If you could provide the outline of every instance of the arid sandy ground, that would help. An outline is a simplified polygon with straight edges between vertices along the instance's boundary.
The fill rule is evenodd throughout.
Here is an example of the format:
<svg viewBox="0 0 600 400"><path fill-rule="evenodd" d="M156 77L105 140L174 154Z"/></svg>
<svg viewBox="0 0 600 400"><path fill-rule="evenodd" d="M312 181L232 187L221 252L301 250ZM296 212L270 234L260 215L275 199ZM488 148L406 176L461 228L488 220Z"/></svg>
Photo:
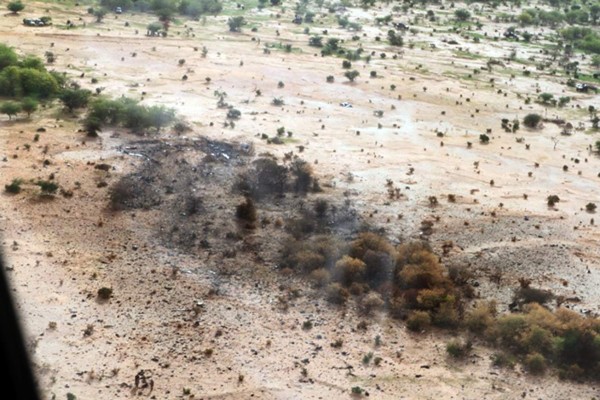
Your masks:
<svg viewBox="0 0 600 400"><path fill-rule="evenodd" d="M597 138L582 131L561 137L559 127L546 123L543 129L504 133L499 127L501 118L521 118L530 111L546 112L539 104L525 105L516 95L535 93L535 85L556 93L564 90L559 78L542 75L537 79L496 72L473 79L459 78L486 63L487 57L505 57L516 44L499 41L476 45L455 34L429 36L428 27L406 38L418 44L392 60L397 50L371 40L364 42L365 50L388 53L384 60L375 55L370 64L354 63L361 74L353 85L344 81L340 58L314 56L301 27L289 23L289 10L278 23L266 10L257 16L259 32L228 33L223 15L203 22L181 22L192 28L195 37L184 37L184 25L174 25L168 38L147 38L143 34L151 15L108 15L102 24L95 24L83 5L64 12L61 6L51 6L55 27L34 29L20 25L21 17L0 16L0 40L41 58L50 46L58 57L54 67L90 89L100 86L111 96L125 95L173 107L194 126L189 138L202 137L253 144L256 154L267 151L279 156L304 146L301 156L312 163L330 197L347 195L367 221L384 227L396 238L418 237L421 220L439 217L430 240L436 249L447 239L455 243L450 259L471 264L483 298L495 297L504 311L519 277L530 277L535 285L581 301L568 305L597 315L600 310L598 231L584 205L600 198L599 156L586 150ZM158 399L191 398L186 389L197 398L317 399L351 397L350 388L359 384L375 398L434 399L592 398L599 395L597 386L560 381L555 376L535 377L490 366L490 349L477 345L468 361L456 362L446 359L447 333L410 334L402 324L381 314L372 320L365 332L356 328L361 317L353 304L342 310L329 305L305 281L273 272L275 265L257 263L243 254L227 260L210 253L186 254L164 246L155 233L156 215L150 211L115 213L107 210L107 189L96 187L101 180L111 184L140 164L141 159L118 150L136 137L106 129L97 141L80 134L78 121L54 107L16 121L0 120L0 175L3 185L16 177L39 179L54 173L62 188L74 191L72 198L40 199L33 189L17 196L2 195L0 210L3 243L45 397L61 399L71 392L81 399L131 398L135 374L141 369L151 371L155 384L151 395ZM598 104L598 96L572 93L576 107L546 110L572 122L587 121L587 105ZM216 107L215 89L227 92L227 100L243 113L235 128L223 127L225 111ZM446 37L484 55L481 59L456 57L455 48L440 41ZM294 134L284 145L268 145L259 134L274 136L281 125ZM291 43L299 51L263 53L264 43ZM107 304L96 301L96 292L101 286L113 287L114 296ZM388 178L404 193L400 200L388 200L386 184ZM292 297L288 311L280 310L278 298L300 289L301 297ZM361 360L369 351L384 359L379 367L362 365ZM546 196L557 193L561 200L555 210L546 206ZM88 26L65 31L59 26L67 19ZM478 136L489 128L493 131L489 145L479 145ZM371 38L387 31L365 24L364 32ZM489 272L502 270L502 285L491 284ZM518 46L524 60L538 50L532 46ZM48 6L39 2L21 14L34 15ZM110 172L94 170L95 161L112 164ZM353 34L335 27L328 34L350 38ZM47 128L37 143L31 142L37 127ZM206 306L196 315L191 308L200 298ZM273 97L281 97L286 103L280 108L270 104ZM427 197L437 196L441 204L430 208ZM345 342L340 350L329 345L339 337ZM315 326L303 331L302 323L309 318ZM206 59L193 47L208 47ZM458 197L455 204L445 201L450 192ZM336 76L334 84L324 82L329 74ZM342 101L352 102L353 108L339 107ZM369 19L370 13L359 11L356 16ZM233 207L222 215L232 218ZM165 141L176 135L164 132ZM377 334L382 346L374 346Z"/></svg>

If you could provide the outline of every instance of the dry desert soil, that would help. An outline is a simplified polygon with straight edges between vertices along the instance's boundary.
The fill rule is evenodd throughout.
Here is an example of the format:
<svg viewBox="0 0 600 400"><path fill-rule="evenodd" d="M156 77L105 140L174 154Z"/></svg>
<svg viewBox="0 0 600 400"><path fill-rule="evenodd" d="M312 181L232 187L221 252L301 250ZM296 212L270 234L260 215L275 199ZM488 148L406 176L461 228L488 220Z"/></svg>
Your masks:
<svg viewBox="0 0 600 400"><path fill-rule="evenodd" d="M372 21L392 8L349 8L347 14L363 25L365 51L376 53L370 62L353 62L360 75L353 84L344 79L340 58L317 55L302 27L291 23L293 11L247 7L244 15L252 23L239 33L228 32L226 18L240 11L227 2L224 14L198 21L178 19L166 38L145 36L145 26L156 17L139 13L108 14L101 24L73 2L29 2L20 16L0 15L0 40L24 53L41 57L51 49L58 57L51 67L91 90L101 86L108 97L126 96L174 108L192 129L179 135L166 128L158 135L140 137L120 128L104 128L96 139L80 131L84 111L69 114L56 101L27 118L0 118L0 182L53 178L69 196L40 196L32 184L19 195L0 194L0 226L5 257L44 399L65 399L70 392L79 399L123 399L143 396L158 399L352 399L351 387L360 386L374 399L591 399L600 396L598 384L560 380L552 371L540 377L491 365L492 349L477 341L467 360L451 360L444 347L455 334L434 330L414 334L383 310L366 318L352 299L345 307L330 305L308 279L278 270L278 247L285 235L274 223L242 238L236 237L235 206L243 198L230 190L235 177L260 154L269 152L281 160L290 151L310 163L324 190L318 196L338 205L350 204L357 219L382 228L393 241L424 238L422 220L435 222L426 238L440 255L445 241L454 243L446 261L470 265L479 298L497 300L500 312L506 312L520 277L567 299L567 307L596 316L600 311L599 231L584 205L600 199L600 158L588 148L597 140L589 130L588 105L600 105L598 94L577 93L560 83L566 79L537 71L526 61L543 47L499 40L477 43L464 34L447 31L430 35L435 26L422 19L417 30L404 36L412 47L394 48L372 39L387 32ZM162 206L114 211L109 206L109 188L128 174ZM566 137L553 122L534 130L523 127L515 134L502 131L501 118L520 119L532 111L585 127ZM522 101L537 89L573 97L571 104L559 109ZM318 195L290 196L275 205L262 206L275 218L291 214ZM205 214L191 229L180 211L190 192L201 198ZM243 114L233 127L224 125L225 111L217 107L215 90L227 92L226 100ZM337 26L324 9L322 23L309 25L312 32L324 29L350 43L354 33ZM53 17L52 27L33 28L22 25L22 17L43 15ZM152 390L134 388L135 376L142 369L154 382ZM293 133L280 144L268 143L260 134L273 138L280 126ZM489 22L479 32L498 36L509 24ZM507 67L481 71L490 56L503 60ZM96 293L102 286L114 290L111 299L100 302ZM398 199L388 199L388 179L403 195ZM398 20L409 20L424 10L394 13ZM368 352L381 359L379 366L361 361ZM556 207L548 207L546 198L553 193L561 198ZM491 129L489 145L479 144L479 135ZM185 247L191 233L201 245ZM291 53L272 44L292 44ZM32 141L39 127L45 128L37 142ZM344 340L341 349L330 346L337 339ZM533 69L532 77L521 74L522 68ZM429 196L436 196L440 203L431 207ZM273 98L282 98L284 105L271 105ZM518 60L505 60L514 49ZM67 19L77 27L65 29Z"/></svg>

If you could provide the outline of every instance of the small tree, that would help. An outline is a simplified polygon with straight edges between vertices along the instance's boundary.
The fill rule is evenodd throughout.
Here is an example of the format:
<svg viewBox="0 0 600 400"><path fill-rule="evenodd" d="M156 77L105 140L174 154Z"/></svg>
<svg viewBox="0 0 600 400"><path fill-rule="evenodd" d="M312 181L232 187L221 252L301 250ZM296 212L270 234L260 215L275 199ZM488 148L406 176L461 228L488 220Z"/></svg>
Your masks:
<svg viewBox="0 0 600 400"><path fill-rule="evenodd" d="M242 16L238 16L230 18L229 18L227 23L228 23L229 30L232 32L240 32L242 27L243 26L247 24L246 19Z"/></svg>
<svg viewBox="0 0 600 400"><path fill-rule="evenodd" d="M591 203L591 202L586 205L586 211L592 213L594 213L597 207L595 203Z"/></svg>
<svg viewBox="0 0 600 400"><path fill-rule="evenodd" d="M463 21L467 21L471 16L470 12L468 10L464 9L457 9L454 14L457 20L462 22Z"/></svg>
<svg viewBox="0 0 600 400"><path fill-rule="evenodd" d="M571 100L571 97L567 96L561 96L558 100L558 105L559 107L563 107L568 104Z"/></svg>
<svg viewBox="0 0 600 400"><path fill-rule="evenodd" d="M13 49L4 44L0 43L0 70L4 69L4 68L12 65L16 65L18 61L18 57Z"/></svg>
<svg viewBox="0 0 600 400"><path fill-rule="evenodd" d="M92 116L89 116L85 119L84 124L84 128L86 132L89 137L94 137L98 136L98 132L101 131L102 124L100 120L100 119L97 118Z"/></svg>
<svg viewBox="0 0 600 400"><path fill-rule="evenodd" d="M147 36L158 36L160 31L163 27L162 23L161 23L157 21L149 24L148 23L147 30Z"/></svg>
<svg viewBox="0 0 600 400"><path fill-rule="evenodd" d="M93 11L93 14L96 18L96 22L100 23L103 19L107 12L106 9L102 8L98 8Z"/></svg>
<svg viewBox="0 0 600 400"><path fill-rule="evenodd" d="M546 93L541 93L538 97L541 103L544 104L553 104L555 101L553 94L544 92Z"/></svg>
<svg viewBox="0 0 600 400"><path fill-rule="evenodd" d="M403 46L403 39L399 34L398 36L394 30L389 30L387 34L388 40L391 46Z"/></svg>
<svg viewBox="0 0 600 400"><path fill-rule="evenodd" d="M346 71L344 74L344 75L350 82L354 82L354 81L360 74L357 70L353 70L351 71Z"/></svg>
<svg viewBox="0 0 600 400"><path fill-rule="evenodd" d="M12 118L12 116L16 116L21 110L21 106L20 104L13 101L9 101L2 103L0 106L0 113L9 115L8 116L10 121Z"/></svg>
<svg viewBox="0 0 600 400"><path fill-rule="evenodd" d="M7 8L10 11L14 14L16 14L21 11L25 8L25 6L20 0L16 0L8 3Z"/></svg>
<svg viewBox="0 0 600 400"><path fill-rule="evenodd" d="M480 134L479 139L482 144L488 144L490 140L489 136L485 134Z"/></svg>
<svg viewBox="0 0 600 400"><path fill-rule="evenodd" d="M151 106L148 110L149 123L160 132L161 128L171 123L175 118L175 112L173 109L162 106Z"/></svg>
<svg viewBox="0 0 600 400"><path fill-rule="evenodd" d="M537 127L538 127L539 123L541 122L542 118L539 114L531 113L532 114L528 114L524 117L523 122L525 126L533 129Z"/></svg>
<svg viewBox="0 0 600 400"><path fill-rule="evenodd" d="M31 114L36 111L38 107L38 103L35 99L31 98L25 98L21 103L21 109L26 113L29 118Z"/></svg>
<svg viewBox="0 0 600 400"><path fill-rule="evenodd" d="M92 92L86 89L68 88L70 89L64 89L59 96L59 98L71 113L75 108L82 108L87 106L91 93Z"/></svg>

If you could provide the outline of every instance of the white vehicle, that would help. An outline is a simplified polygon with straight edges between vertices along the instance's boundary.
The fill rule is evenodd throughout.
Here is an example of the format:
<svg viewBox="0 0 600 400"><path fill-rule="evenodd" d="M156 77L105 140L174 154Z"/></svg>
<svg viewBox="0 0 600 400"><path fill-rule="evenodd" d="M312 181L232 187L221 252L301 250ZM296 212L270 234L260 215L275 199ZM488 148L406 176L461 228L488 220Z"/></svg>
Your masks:
<svg viewBox="0 0 600 400"><path fill-rule="evenodd" d="M115 13L117 14L121 14L122 12L122 8L120 7L116 7L115 9Z"/></svg>

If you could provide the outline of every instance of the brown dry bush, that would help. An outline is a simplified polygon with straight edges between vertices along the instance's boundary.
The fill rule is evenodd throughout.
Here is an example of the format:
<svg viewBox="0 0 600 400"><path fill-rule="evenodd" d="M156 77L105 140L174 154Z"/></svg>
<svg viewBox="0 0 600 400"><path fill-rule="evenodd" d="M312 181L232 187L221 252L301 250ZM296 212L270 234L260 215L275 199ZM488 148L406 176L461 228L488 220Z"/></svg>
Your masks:
<svg viewBox="0 0 600 400"><path fill-rule="evenodd" d="M419 291L417 297L417 308L427 311L436 309L443 303L449 301L453 301L453 298L448 298L450 297L445 289L441 288L437 288L433 289L424 289Z"/></svg>
<svg viewBox="0 0 600 400"><path fill-rule="evenodd" d="M450 300L440 304L439 308L436 311L432 312L432 323L438 327L444 328L451 329L457 328L460 324L460 316L459 311L454 300Z"/></svg>
<svg viewBox="0 0 600 400"><path fill-rule="evenodd" d="M306 193L310 191L316 192L321 190L318 185L318 182L314 176L313 170L311 166L305 161L300 159L296 159L290 166L290 171L292 175L295 179L293 185L293 191L301 193Z"/></svg>
<svg viewBox="0 0 600 400"><path fill-rule="evenodd" d="M525 304L532 303L544 304L553 299L554 297L553 293L549 291L535 288L527 287L519 287L515 292L513 300L516 303L521 306Z"/></svg>
<svg viewBox="0 0 600 400"><path fill-rule="evenodd" d="M297 240L305 238L310 235L314 233L317 229L317 225L315 220L311 216L304 212L304 215L297 218L292 218L286 221L285 230L288 233L293 236L293 238Z"/></svg>
<svg viewBox="0 0 600 400"><path fill-rule="evenodd" d="M443 286L449 286L449 281L443 274L443 269L435 255L429 251L425 250L419 250L410 254L408 258L409 263L403 264L400 270L397 266L396 278L399 287L404 288L425 289Z"/></svg>
<svg viewBox="0 0 600 400"><path fill-rule="evenodd" d="M305 273L310 273L314 270L321 268L325 266L325 257L322 255L312 251L308 250L304 250L295 254L295 259L297 268L301 271Z"/></svg>
<svg viewBox="0 0 600 400"><path fill-rule="evenodd" d="M256 208L253 201L250 197L246 197L244 202L240 203L236 208L236 217L242 221L246 222L248 226L248 224L253 226L257 219L257 215Z"/></svg>
<svg viewBox="0 0 600 400"><path fill-rule="evenodd" d="M334 276L336 280L341 282L345 286L349 286L355 282L359 283L364 281L366 269L366 264L359 259L347 256L344 256L335 263Z"/></svg>
<svg viewBox="0 0 600 400"><path fill-rule="evenodd" d="M464 324L466 328L470 331L474 333L480 334L486 331L489 327L493 325L495 321L496 309L495 303L491 302L489 303L481 303L476 306L476 308L467 314L464 319Z"/></svg>
<svg viewBox="0 0 600 400"><path fill-rule="evenodd" d="M526 356L524 361L524 365L528 372L535 375L540 375L544 373L547 367L547 362L543 355L538 353L534 353Z"/></svg>
<svg viewBox="0 0 600 400"><path fill-rule="evenodd" d="M361 305L364 312L369 315L375 311L381 310L385 304L380 294L374 292L370 292L362 298Z"/></svg>
<svg viewBox="0 0 600 400"><path fill-rule="evenodd" d="M325 286L330 280L330 274L327 270L323 268L319 268L312 271L310 275L310 278L315 284L316 285L320 287Z"/></svg>
<svg viewBox="0 0 600 400"><path fill-rule="evenodd" d="M538 326L532 326L523 336L523 341L522 346L526 349L528 353L536 352L542 354L548 354L552 351L553 347L553 334L549 330L542 328Z"/></svg>
<svg viewBox="0 0 600 400"><path fill-rule="evenodd" d="M365 232L358 235L357 239L351 242L349 250L349 255L355 258L364 259L366 252L370 250L377 253L382 252L391 255L395 255L395 249L386 238L371 232Z"/></svg>
<svg viewBox="0 0 600 400"><path fill-rule="evenodd" d="M253 198L258 199L275 194L281 195L286 191L288 183L288 171L286 167L278 164L276 160L264 157L258 159L253 162L253 170L249 172L238 175L234 187L234 191Z"/></svg>
<svg viewBox="0 0 600 400"><path fill-rule="evenodd" d="M391 281L393 274L393 263L394 265L393 257L388 253L380 251L374 251L369 249L363 254L362 261L366 264L365 278L371 287L375 288L387 281Z"/></svg>
<svg viewBox="0 0 600 400"><path fill-rule="evenodd" d="M111 208L116 211L120 210L135 209L148 209L160 205L162 201L160 194L157 189L153 186L154 181L150 178L146 178L136 175L127 175L114 184L109 191L110 203Z"/></svg>
<svg viewBox="0 0 600 400"><path fill-rule="evenodd" d="M281 263L282 267L311 273L312 269L323 267L328 270L332 268L343 252L341 245L336 239L328 235L318 235L308 240L292 240L286 241L282 250Z"/></svg>
<svg viewBox="0 0 600 400"><path fill-rule="evenodd" d="M514 351L522 349L521 342L522 344L523 337L526 333L528 328L528 324L524 315L518 314L511 314L499 317L496 323L486 331L486 337L491 341Z"/></svg>
<svg viewBox="0 0 600 400"><path fill-rule="evenodd" d="M344 304L348 299L350 294L347 289L343 287L338 283L330 283L325 290L326 292L326 299L330 302L334 304Z"/></svg>

